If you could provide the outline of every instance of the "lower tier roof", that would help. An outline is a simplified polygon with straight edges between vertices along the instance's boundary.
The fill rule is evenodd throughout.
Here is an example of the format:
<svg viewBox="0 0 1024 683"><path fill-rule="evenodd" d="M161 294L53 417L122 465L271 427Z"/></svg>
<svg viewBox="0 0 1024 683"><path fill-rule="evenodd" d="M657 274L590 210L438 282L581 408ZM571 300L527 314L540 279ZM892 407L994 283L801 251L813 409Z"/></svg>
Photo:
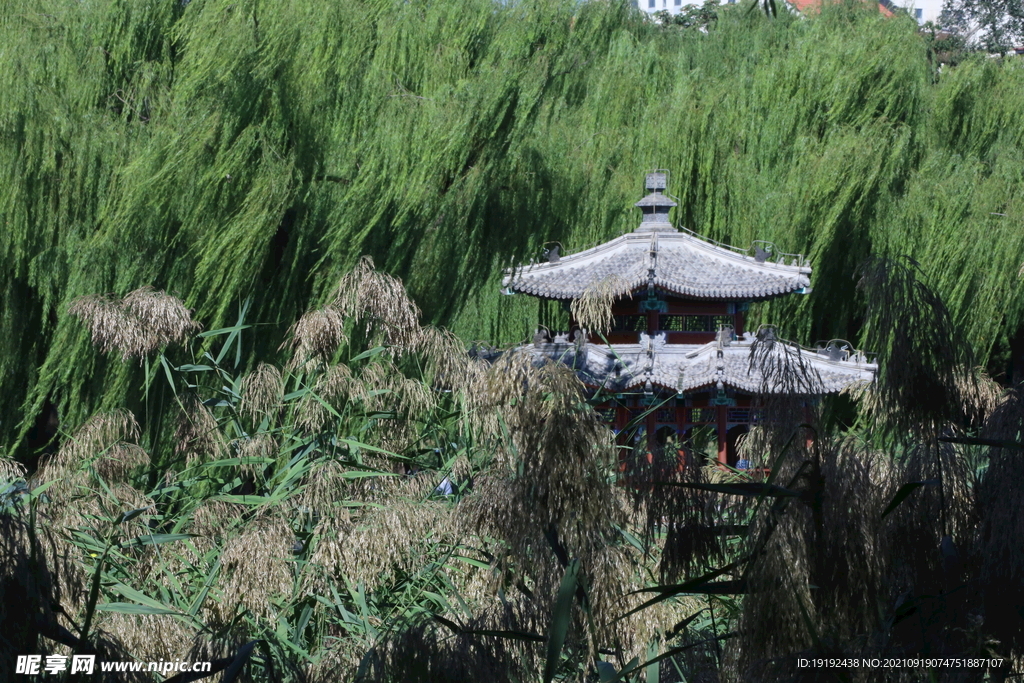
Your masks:
<svg viewBox="0 0 1024 683"><path fill-rule="evenodd" d="M690 392L702 389L732 389L751 394L776 394L819 395L839 392L854 385L872 382L879 366L864 355L840 344L831 344L819 349L805 349L793 343L771 339L772 335L759 339L749 332L737 340L721 334L716 341L701 345L667 344L664 331L653 335L641 333L639 343L607 345L591 343L575 345L562 336L549 343L535 344L531 349L536 355L564 363L573 369L586 385L615 393L634 391L670 390L679 393Z"/></svg>

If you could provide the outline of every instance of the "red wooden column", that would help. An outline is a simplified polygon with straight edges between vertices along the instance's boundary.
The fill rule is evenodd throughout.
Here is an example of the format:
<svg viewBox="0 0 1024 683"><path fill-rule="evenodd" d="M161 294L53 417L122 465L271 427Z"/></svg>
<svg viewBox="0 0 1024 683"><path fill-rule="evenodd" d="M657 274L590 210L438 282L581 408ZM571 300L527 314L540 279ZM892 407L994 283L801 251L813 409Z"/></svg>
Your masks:
<svg viewBox="0 0 1024 683"><path fill-rule="evenodd" d="M727 465L727 424L726 420L727 416L727 406L716 406L717 414L717 431L718 461L720 465Z"/></svg>
<svg viewBox="0 0 1024 683"><path fill-rule="evenodd" d="M806 435L805 438L805 446L809 449L813 448L814 442L814 431L805 428ZM803 405L802 410L805 423L810 424L812 423L812 412L809 406Z"/></svg>

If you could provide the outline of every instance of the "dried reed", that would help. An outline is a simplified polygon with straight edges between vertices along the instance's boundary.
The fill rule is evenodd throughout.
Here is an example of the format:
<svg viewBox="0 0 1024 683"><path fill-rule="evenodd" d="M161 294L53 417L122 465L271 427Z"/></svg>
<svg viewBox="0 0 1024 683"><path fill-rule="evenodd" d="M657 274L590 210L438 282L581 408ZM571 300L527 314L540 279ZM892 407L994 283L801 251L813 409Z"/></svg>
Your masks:
<svg viewBox="0 0 1024 683"><path fill-rule="evenodd" d="M239 412L253 420L257 421L264 416L269 416L281 403L284 393L284 386L280 370L273 366L265 363L259 363L256 369L243 379L240 401L238 407Z"/></svg>
<svg viewBox="0 0 1024 683"><path fill-rule="evenodd" d="M183 393L178 396L179 413L174 438L176 455L185 457L187 463L191 464L199 460L214 460L222 458L226 451L226 443L216 419L198 396L193 393Z"/></svg>
<svg viewBox="0 0 1024 683"><path fill-rule="evenodd" d="M617 274L612 274L588 286L580 297L572 301L570 309L573 320L583 328L598 333L606 333L610 331L613 320L612 307L614 302L630 292L629 283Z"/></svg>
<svg viewBox="0 0 1024 683"><path fill-rule="evenodd" d="M345 316L362 325L362 329L369 340L379 340L397 355L414 348L418 337L420 311L407 295L401 280L376 270L371 256L363 256L349 273L343 276L336 289L334 303Z"/></svg>
<svg viewBox="0 0 1024 683"><path fill-rule="evenodd" d="M200 329L200 325L192 320L190 312L178 298L146 287L131 292L121 300L108 296L93 295L77 298L70 306L69 313L83 321L89 328L93 342L103 353L120 352L123 359L140 358L173 343L183 343L189 335Z"/></svg>
<svg viewBox="0 0 1024 683"><path fill-rule="evenodd" d="M323 308L305 313L295 324L291 331L291 344L293 355L289 368L299 368L313 361L321 363L327 362L347 340L345 332L345 316L337 306L327 306Z"/></svg>
<svg viewBox="0 0 1024 683"><path fill-rule="evenodd" d="M357 524L344 523L332 518L325 518L315 534L318 541L310 561L323 569L325 574L313 578L314 585L323 586L322 582L343 576L353 583L362 583L369 592L391 578L396 571L409 572L418 560L439 544L450 545L458 541L460 530L460 520L446 501L431 502L391 500L389 505L365 514Z"/></svg>
<svg viewBox="0 0 1024 683"><path fill-rule="evenodd" d="M287 521L276 515L266 515L248 522L236 533L226 536L220 559L226 573L219 597L212 609L219 623L229 623L237 608L242 607L255 617L274 621L282 598L292 594L293 578L290 563L295 536Z"/></svg>
<svg viewBox="0 0 1024 683"><path fill-rule="evenodd" d="M8 481L23 478L26 472L25 466L16 461L0 457L0 481Z"/></svg>

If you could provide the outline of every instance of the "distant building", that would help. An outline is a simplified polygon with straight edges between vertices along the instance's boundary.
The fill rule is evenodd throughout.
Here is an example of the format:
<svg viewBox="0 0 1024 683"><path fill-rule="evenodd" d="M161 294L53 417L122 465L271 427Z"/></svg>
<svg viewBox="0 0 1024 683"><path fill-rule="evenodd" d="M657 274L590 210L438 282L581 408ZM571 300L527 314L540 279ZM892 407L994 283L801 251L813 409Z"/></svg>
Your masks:
<svg viewBox="0 0 1024 683"><path fill-rule="evenodd" d="M822 4L822 0L787 0L787 4L802 14L818 11ZM878 0L877 5L880 13L888 17L893 16L893 11L897 7L889 0Z"/></svg>
<svg viewBox="0 0 1024 683"><path fill-rule="evenodd" d="M886 16L891 16L898 11L905 11L916 20L919 25L929 22L938 23L942 8L943 0L878 0L879 12ZM799 12L804 13L820 7L822 0L788 0L790 5Z"/></svg>
<svg viewBox="0 0 1024 683"><path fill-rule="evenodd" d="M919 25L929 22L939 24L939 17L942 11L943 4L943 0L895 0L894 5L905 10L916 19Z"/></svg>
<svg viewBox="0 0 1024 683"><path fill-rule="evenodd" d="M942 8L943 0L879 0L877 4L880 12L886 16L892 16L895 11L903 10L915 18L920 26L927 22L938 23ZM675 15L689 7L702 5L704 3L691 0L633 0L633 4L648 14L653 14L657 12L666 11L671 15ZM823 0L786 0L789 6L802 13L819 7ZM723 0L721 4L735 4L736 0Z"/></svg>
<svg viewBox="0 0 1024 683"><path fill-rule="evenodd" d="M633 0L633 4L640 9L649 14L653 14L657 12L666 11L671 15L675 15L680 13L689 7L698 7L703 5L703 2L696 2L692 0ZM737 0L722 0L720 4L735 4Z"/></svg>

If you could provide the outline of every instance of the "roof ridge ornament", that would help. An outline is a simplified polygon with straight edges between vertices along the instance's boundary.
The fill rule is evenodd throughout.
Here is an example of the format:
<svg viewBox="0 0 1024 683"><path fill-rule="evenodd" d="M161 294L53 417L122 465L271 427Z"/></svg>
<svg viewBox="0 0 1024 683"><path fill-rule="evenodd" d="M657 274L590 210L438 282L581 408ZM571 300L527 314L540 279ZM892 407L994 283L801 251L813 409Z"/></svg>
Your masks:
<svg viewBox="0 0 1024 683"><path fill-rule="evenodd" d="M649 194L634 204L643 212L642 222L635 232L652 232L659 231L676 232L676 229L669 220L669 210L678 205L663 192L667 189L668 179L668 172L664 170L658 170L646 174L645 188Z"/></svg>

